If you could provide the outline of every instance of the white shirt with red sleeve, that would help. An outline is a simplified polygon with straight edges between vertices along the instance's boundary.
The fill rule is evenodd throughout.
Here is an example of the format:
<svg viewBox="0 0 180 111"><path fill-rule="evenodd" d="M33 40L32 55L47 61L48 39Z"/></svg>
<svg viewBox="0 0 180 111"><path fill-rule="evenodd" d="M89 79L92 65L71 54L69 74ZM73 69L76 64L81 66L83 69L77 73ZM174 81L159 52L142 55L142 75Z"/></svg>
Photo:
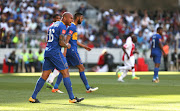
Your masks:
<svg viewBox="0 0 180 111"><path fill-rule="evenodd" d="M132 41L132 39L133 38L129 37L126 39L126 43L122 46L124 47L126 51L129 56L129 57L133 56L133 52L135 49L135 45ZM124 52L122 59L124 61L125 56L127 56Z"/></svg>

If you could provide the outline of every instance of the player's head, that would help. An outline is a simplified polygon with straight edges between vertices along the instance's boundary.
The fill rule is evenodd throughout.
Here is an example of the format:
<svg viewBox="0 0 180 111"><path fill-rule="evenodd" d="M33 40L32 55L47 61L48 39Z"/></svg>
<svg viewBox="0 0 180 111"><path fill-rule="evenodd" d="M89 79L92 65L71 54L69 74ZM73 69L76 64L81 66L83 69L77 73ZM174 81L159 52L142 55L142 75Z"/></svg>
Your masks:
<svg viewBox="0 0 180 111"><path fill-rule="evenodd" d="M60 21L61 18L59 14L54 14L53 17L53 22Z"/></svg>
<svg viewBox="0 0 180 111"><path fill-rule="evenodd" d="M137 41L137 37L134 35L131 36L132 38L133 43L136 43Z"/></svg>
<svg viewBox="0 0 180 111"><path fill-rule="evenodd" d="M81 24L81 23L83 20L83 14L81 13L76 13L74 16L74 21L78 23L76 24Z"/></svg>
<svg viewBox="0 0 180 111"><path fill-rule="evenodd" d="M65 12L64 14L63 12L62 19L63 23L64 22L66 26L70 26L71 24L72 21L73 23L73 17L71 13L69 12Z"/></svg>
<svg viewBox="0 0 180 111"><path fill-rule="evenodd" d="M32 52L31 48L29 51L30 55Z"/></svg>
<svg viewBox="0 0 180 111"><path fill-rule="evenodd" d="M157 34L158 32L161 36L162 35L163 29L162 27L158 27L157 30Z"/></svg>

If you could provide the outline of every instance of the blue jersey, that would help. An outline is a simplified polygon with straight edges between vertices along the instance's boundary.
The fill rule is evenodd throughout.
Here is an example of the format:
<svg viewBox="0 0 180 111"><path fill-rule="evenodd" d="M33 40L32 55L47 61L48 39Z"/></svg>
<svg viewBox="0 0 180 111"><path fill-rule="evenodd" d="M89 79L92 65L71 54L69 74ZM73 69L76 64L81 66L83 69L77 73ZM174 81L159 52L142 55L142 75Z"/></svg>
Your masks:
<svg viewBox="0 0 180 111"><path fill-rule="evenodd" d="M66 32L66 34L71 36L71 40L70 38L69 43L71 44L71 48L66 50L72 50L73 49L77 51L77 37L78 39L77 29L76 25L73 23L71 23L71 26L69 26Z"/></svg>
<svg viewBox="0 0 180 111"><path fill-rule="evenodd" d="M161 55L162 54L161 50L159 46L159 42L161 41L161 35L157 34L154 34L152 37L152 54Z"/></svg>
<svg viewBox="0 0 180 111"><path fill-rule="evenodd" d="M58 21L54 23L49 27L48 32L48 39L47 43L48 42L46 47L44 56L46 57L50 57L51 55L61 51L61 46L59 44L59 36L66 33L66 28L65 24L61 21Z"/></svg>
<svg viewBox="0 0 180 111"><path fill-rule="evenodd" d="M70 38L69 43L71 44L71 48L69 49L67 49L67 53L66 56L67 62L69 66L76 66L82 64L82 63L81 59L77 50L77 35L78 37L77 32L77 28L75 24L73 23L72 22L70 27L68 27L67 32L66 34L71 36L71 40Z"/></svg>

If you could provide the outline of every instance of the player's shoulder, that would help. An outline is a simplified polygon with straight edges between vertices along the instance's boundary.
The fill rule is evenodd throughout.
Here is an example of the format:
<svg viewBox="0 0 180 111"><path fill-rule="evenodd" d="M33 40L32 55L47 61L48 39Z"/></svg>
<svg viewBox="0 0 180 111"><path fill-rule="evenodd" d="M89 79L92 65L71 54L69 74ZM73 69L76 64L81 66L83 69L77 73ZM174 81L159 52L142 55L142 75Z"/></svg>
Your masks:
<svg viewBox="0 0 180 111"><path fill-rule="evenodd" d="M128 38L127 36L126 42L131 42L132 40L133 39L129 36Z"/></svg>
<svg viewBox="0 0 180 111"><path fill-rule="evenodd" d="M71 26L68 27L69 30L75 30L76 28L75 24L71 23Z"/></svg>

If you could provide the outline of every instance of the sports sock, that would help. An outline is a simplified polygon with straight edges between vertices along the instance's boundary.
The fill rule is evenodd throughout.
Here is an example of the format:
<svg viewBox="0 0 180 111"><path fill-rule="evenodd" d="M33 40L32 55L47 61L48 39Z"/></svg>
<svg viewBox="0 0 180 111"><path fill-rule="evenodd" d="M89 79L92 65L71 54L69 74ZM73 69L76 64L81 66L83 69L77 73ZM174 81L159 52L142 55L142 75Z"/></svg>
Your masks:
<svg viewBox="0 0 180 111"><path fill-rule="evenodd" d="M61 73L60 72L57 78L57 80L54 86L54 89L58 89L58 87L61 82L63 77Z"/></svg>
<svg viewBox="0 0 180 111"><path fill-rule="evenodd" d="M126 77L128 71L126 70L124 70L122 75L121 75L119 79L122 80L123 80L124 77Z"/></svg>
<svg viewBox="0 0 180 111"><path fill-rule="evenodd" d="M32 95L32 98L35 99L36 99L36 97L38 93L41 89L43 86L45 82L45 80L40 77L37 82L36 85L36 86Z"/></svg>
<svg viewBox="0 0 180 111"><path fill-rule="evenodd" d="M53 77L53 73L51 73L46 81L46 82L53 83L52 79Z"/></svg>
<svg viewBox="0 0 180 111"><path fill-rule="evenodd" d="M53 73L51 73L46 81L46 82L53 83L54 79L58 76L59 72L56 68L55 70L54 68Z"/></svg>
<svg viewBox="0 0 180 111"><path fill-rule="evenodd" d="M72 86L71 81L69 77L65 77L67 78L63 78L64 86L65 86L68 93L69 97L71 100L75 98L74 97L72 90Z"/></svg>
<svg viewBox="0 0 180 111"><path fill-rule="evenodd" d="M159 68L154 68L154 73L153 80L155 80L158 76Z"/></svg>
<svg viewBox="0 0 180 111"><path fill-rule="evenodd" d="M87 90L90 88L90 87L87 80L85 75L84 72L80 72L80 77L84 84Z"/></svg>
<svg viewBox="0 0 180 111"><path fill-rule="evenodd" d="M132 71L132 77L135 77L135 68L133 68Z"/></svg>

